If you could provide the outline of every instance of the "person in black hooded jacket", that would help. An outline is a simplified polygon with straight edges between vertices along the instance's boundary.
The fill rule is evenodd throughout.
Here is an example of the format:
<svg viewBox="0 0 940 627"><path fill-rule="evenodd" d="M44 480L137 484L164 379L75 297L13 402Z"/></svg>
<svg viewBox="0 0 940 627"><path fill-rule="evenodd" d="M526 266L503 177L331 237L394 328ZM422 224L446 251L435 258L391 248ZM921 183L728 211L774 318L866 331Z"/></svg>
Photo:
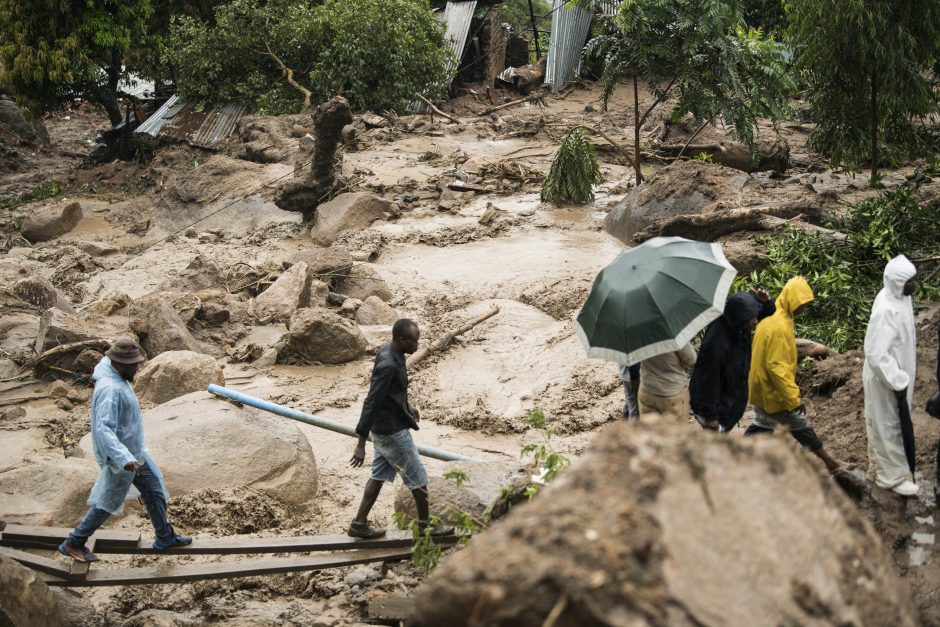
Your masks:
<svg viewBox="0 0 940 627"><path fill-rule="evenodd" d="M728 299L723 314L707 326L698 357L690 378L690 403L693 414L703 428L727 432L734 428L744 413L748 399L748 375L750 366L752 333L758 321L775 313L775 304L766 290L759 289L736 294Z"/></svg>

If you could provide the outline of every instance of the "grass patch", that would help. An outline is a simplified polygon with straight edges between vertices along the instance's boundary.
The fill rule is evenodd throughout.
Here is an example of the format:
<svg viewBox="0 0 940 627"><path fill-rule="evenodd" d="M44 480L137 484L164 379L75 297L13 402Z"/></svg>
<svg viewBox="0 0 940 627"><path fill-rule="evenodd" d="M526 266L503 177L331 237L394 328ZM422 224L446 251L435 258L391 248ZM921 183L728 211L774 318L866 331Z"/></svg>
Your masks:
<svg viewBox="0 0 940 627"><path fill-rule="evenodd" d="M46 181L29 192L16 196L7 198L0 200L0 211L31 202L47 199L57 196L60 192L60 188L58 183L54 181Z"/></svg>

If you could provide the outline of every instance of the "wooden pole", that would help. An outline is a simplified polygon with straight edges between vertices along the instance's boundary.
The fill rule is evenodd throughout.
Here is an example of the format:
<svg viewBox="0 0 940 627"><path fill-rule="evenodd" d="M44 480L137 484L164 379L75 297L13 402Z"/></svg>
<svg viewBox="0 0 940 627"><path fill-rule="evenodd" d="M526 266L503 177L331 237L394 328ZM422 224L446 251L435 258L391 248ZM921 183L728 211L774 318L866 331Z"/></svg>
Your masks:
<svg viewBox="0 0 940 627"><path fill-rule="evenodd" d="M528 0L528 4L529 8L530 16L534 39L536 54L536 58L538 61L541 57L541 54L539 40L539 34L535 15L532 0Z"/></svg>
<svg viewBox="0 0 940 627"><path fill-rule="evenodd" d="M417 351L408 358L406 362L406 367L413 367L425 359L432 354L446 349L450 344L453 338L467 332L475 326L497 314L500 310L499 306L494 306L490 311L472 320L464 325L448 331L440 338L434 342Z"/></svg>
<svg viewBox="0 0 940 627"><path fill-rule="evenodd" d="M420 94L416 93L415 96L421 101L425 104L435 113L457 124L461 123L459 119L452 116L442 111L438 108L426 98Z"/></svg>

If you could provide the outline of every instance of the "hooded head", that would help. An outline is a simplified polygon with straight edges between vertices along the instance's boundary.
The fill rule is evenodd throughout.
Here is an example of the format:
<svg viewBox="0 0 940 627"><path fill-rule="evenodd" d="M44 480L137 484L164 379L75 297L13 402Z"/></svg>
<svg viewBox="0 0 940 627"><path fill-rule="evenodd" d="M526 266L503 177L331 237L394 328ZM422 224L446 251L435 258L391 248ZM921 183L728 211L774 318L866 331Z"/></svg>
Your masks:
<svg viewBox="0 0 940 627"><path fill-rule="evenodd" d="M776 306L778 310L784 311L787 315L792 317L797 309L812 302L814 298L813 292L807 281L801 276L793 276L785 285L776 301Z"/></svg>
<svg viewBox="0 0 940 627"><path fill-rule="evenodd" d="M911 279L915 277L917 273L915 266L903 255L900 255L890 260L885 267L883 279L885 288L896 298L902 298L905 284Z"/></svg>
<svg viewBox="0 0 940 627"><path fill-rule="evenodd" d="M743 328L747 322L756 319L761 310L761 305L755 297L747 292L741 292L730 297L726 304L723 316L729 327L736 330Z"/></svg>

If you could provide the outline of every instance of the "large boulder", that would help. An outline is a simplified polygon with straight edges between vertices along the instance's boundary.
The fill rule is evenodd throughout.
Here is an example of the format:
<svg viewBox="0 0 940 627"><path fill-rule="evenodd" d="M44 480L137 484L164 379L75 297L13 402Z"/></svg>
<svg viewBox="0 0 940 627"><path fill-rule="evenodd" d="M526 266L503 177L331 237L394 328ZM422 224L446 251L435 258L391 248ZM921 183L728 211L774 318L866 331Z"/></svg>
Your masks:
<svg viewBox="0 0 940 627"><path fill-rule="evenodd" d="M368 297L356 310L356 320L358 324L367 326L372 325L392 325L398 318L397 312L390 306L378 297L373 295Z"/></svg>
<svg viewBox="0 0 940 627"><path fill-rule="evenodd" d="M278 361L282 362L298 360L305 363L318 362L329 364L338 364L348 362L361 357L367 348L367 341L356 324L344 317L330 310L323 308L305 308L297 310L290 320L285 341L279 352Z"/></svg>
<svg viewBox="0 0 940 627"><path fill-rule="evenodd" d="M58 297L58 293L50 280L38 274L34 274L18 281L13 285L12 292L14 295L36 306L40 309L44 311L57 305Z"/></svg>
<svg viewBox="0 0 940 627"><path fill-rule="evenodd" d="M197 255L187 266L174 277L161 284L160 289L166 290L197 291L211 288L226 287L223 273L218 264L202 255Z"/></svg>
<svg viewBox="0 0 940 627"><path fill-rule="evenodd" d="M255 314L260 318L283 321L289 319L298 308L325 306L329 290L326 284L317 280L312 280L312 274L307 264L301 262L291 266L270 286L255 299Z"/></svg>
<svg viewBox="0 0 940 627"><path fill-rule="evenodd" d="M306 506L317 493L318 475L314 454L309 443L297 425L286 419L248 407L238 407L206 392L194 392L162 404L143 412L144 430L151 453L163 474L171 496L179 497L201 490L220 490L249 487L268 494L291 507ZM87 457L92 457L90 434L80 441L81 452Z"/></svg>
<svg viewBox="0 0 940 627"><path fill-rule="evenodd" d="M11 131L24 141L45 144L49 144L50 140L48 132L40 118L28 121L14 102L7 98L0 97L0 128L5 128Z"/></svg>
<svg viewBox="0 0 940 627"><path fill-rule="evenodd" d="M394 202L363 192L347 192L339 195L331 201L317 206L313 226L310 233L312 240L320 246L330 246L341 232L351 229L366 229L374 222L399 213L397 206Z"/></svg>
<svg viewBox="0 0 940 627"><path fill-rule="evenodd" d="M351 269L348 276L334 284L334 291L345 296L363 301L374 295L387 302L392 299L392 293L387 283L371 263L357 263Z"/></svg>
<svg viewBox="0 0 940 627"><path fill-rule="evenodd" d="M569 472L492 527L440 566L417 594L411 625L455 625L472 613L481 625L542 625L551 613L555 627L591 625L877 625L912 626L917 624L908 591L899 579L893 561L873 528L812 456L799 450L784 436L745 440L711 435L657 420L634 427L618 423L603 431Z"/></svg>
<svg viewBox="0 0 940 627"><path fill-rule="evenodd" d="M118 322L94 316L82 317L68 314L57 308L51 308L46 310L40 318L39 331L35 341L35 350L37 355L60 345L93 340L101 340L100 348L107 348L107 342L121 335L134 335L126 327ZM68 369L82 348L70 353L63 353L47 363Z"/></svg>
<svg viewBox="0 0 940 627"><path fill-rule="evenodd" d="M98 468L92 455L89 459L69 457L37 455L33 453L27 461L16 460L9 466L4 466L0 476L0 511L7 523L69 526L74 525L87 509L86 500L98 475Z"/></svg>
<svg viewBox="0 0 940 627"><path fill-rule="evenodd" d="M302 262L307 264L313 277L326 283L332 285L348 276L353 264L353 257L345 247L337 246L330 246L323 248L314 248L297 251L284 264L288 266Z"/></svg>
<svg viewBox="0 0 940 627"><path fill-rule="evenodd" d="M455 483L442 477L431 476L428 482L428 493L430 514L437 517L448 524L456 524L460 518L461 513L469 514L478 520L482 520L485 506L478 495L465 486L458 487ZM417 520L417 513L412 493L402 484L396 493L394 504L395 512L404 512L409 519Z"/></svg>
<svg viewBox="0 0 940 627"><path fill-rule="evenodd" d="M130 314L135 317L134 327L139 333L141 340L141 346L150 359L166 351L181 351L204 352L200 345L190 333L184 321L168 301L163 298L156 298L136 302L130 306Z"/></svg>
<svg viewBox="0 0 940 627"><path fill-rule="evenodd" d="M160 354L148 362L135 378L134 388L141 403L150 404L160 404L192 392L205 390L209 384L224 386L225 382L222 369L213 357L199 353L188 351L168 351Z"/></svg>
<svg viewBox="0 0 940 627"><path fill-rule="evenodd" d="M651 182L636 187L611 209L604 221L605 230L623 242L633 245L634 234L650 225L656 219L681 215L705 213L713 209L718 201L734 204L741 198L741 190L752 180L748 174L696 160L677 163L667 172L659 175Z"/></svg>
<svg viewBox="0 0 940 627"><path fill-rule="evenodd" d="M57 598L41 577L38 572L21 565L10 558L0 554L0 625L14 627L57 627L64 624Z"/></svg>
<svg viewBox="0 0 940 627"><path fill-rule="evenodd" d="M140 316L144 312L158 305L159 301L163 300L169 304L177 314L185 325L190 326L196 318L202 306L202 300L194 293L170 289L164 289L147 294L135 300L131 311L133 315ZM119 304L124 303L126 307L127 301L121 300L121 296L128 297L120 293L112 293L104 298L103 303L112 300Z"/></svg>
<svg viewBox="0 0 940 627"><path fill-rule="evenodd" d="M69 232L76 227L83 215L79 202L72 202L63 207L49 207L35 210L28 215L21 226L21 234L32 243L47 241Z"/></svg>

